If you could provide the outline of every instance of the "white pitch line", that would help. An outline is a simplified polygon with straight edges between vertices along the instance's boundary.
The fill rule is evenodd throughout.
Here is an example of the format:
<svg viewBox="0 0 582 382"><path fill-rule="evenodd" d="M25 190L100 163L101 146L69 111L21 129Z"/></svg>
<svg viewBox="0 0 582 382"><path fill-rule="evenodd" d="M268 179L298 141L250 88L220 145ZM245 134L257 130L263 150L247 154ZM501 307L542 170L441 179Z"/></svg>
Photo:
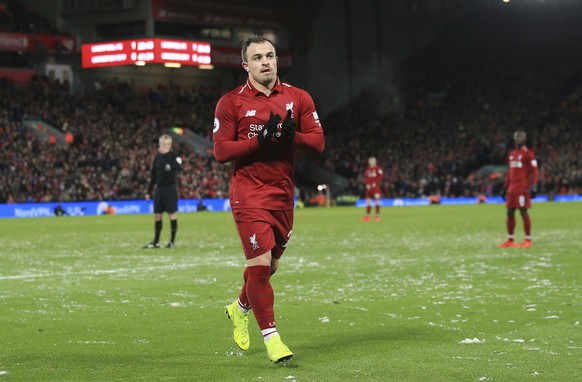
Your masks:
<svg viewBox="0 0 582 382"><path fill-rule="evenodd" d="M123 268L104 270L97 270L74 272L48 273L42 274L43 273L35 274L13 275L0 276L0 280L10 280L34 278L79 275L95 275L110 274L127 273L139 271L145 271L168 270L166 269L174 270L194 267L200 264L181 264L179 265L170 265L146 267L134 268Z"/></svg>

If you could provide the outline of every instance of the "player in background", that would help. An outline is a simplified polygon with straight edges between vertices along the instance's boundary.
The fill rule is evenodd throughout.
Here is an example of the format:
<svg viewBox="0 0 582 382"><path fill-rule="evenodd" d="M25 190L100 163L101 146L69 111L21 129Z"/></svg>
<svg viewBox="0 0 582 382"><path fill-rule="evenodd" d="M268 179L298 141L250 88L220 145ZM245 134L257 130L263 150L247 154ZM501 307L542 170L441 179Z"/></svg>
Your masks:
<svg viewBox="0 0 582 382"><path fill-rule="evenodd" d="M170 221L171 233L170 241L167 243L166 248L175 248L175 239L178 227L177 216L178 207L177 174L181 169L182 165L182 158L172 151L172 138L169 134L164 134L159 137L159 144L158 153L154 159L152 164L150 180L146 196L146 200L150 200L155 185L156 190L154 196L154 207L155 235L153 241L143 247L147 249L160 248L159 240L162 229L162 219L163 211L167 213Z"/></svg>
<svg viewBox="0 0 582 382"><path fill-rule="evenodd" d="M234 161L234 171L230 186L230 203L235 224L241 241L247 264L243 276L244 282L238 298L228 306L226 312L234 326L233 335L235 343L243 350L249 349L248 315L251 308L263 336L268 356L275 363L289 359L294 355L282 341L276 325L274 309L274 293L270 279L276 271L293 229L294 207L294 177L296 150L302 149L320 154L324 148L324 134L311 96L305 91L281 81L277 75L277 59L275 47L269 40L261 36L251 36L242 43L242 68L249 74L246 83L226 94L220 99L216 106L213 136L215 156L220 163Z"/></svg>
<svg viewBox="0 0 582 382"><path fill-rule="evenodd" d="M370 157L368 160L368 166L364 172L364 176L366 191L365 190L366 206L366 215L361 220L365 222L370 221L370 217L372 206L372 198L375 202L375 220L380 222L380 208L381 186L381 182L383 178L383 170L377 165L377 161L375 157Z"/></svg>
<svg viewBox="0 0 582 382"><path fill-rule="evenodd" d="M506 201L507 215L507 225L508 239L498 246L502 248L512 247L516 246L514 238L515 220L515 210L519 209L523 222L525 234L525 240L517 246L520 248L532 247L531 232L531 220L527 210L531 207L531 198L534 198L537 191L538 173L538 168L534 153L525 146L526 138L526 132L519 130L514 133L515 149L510 152L508 159L508 170L503 189L502 195Z"/></svg>

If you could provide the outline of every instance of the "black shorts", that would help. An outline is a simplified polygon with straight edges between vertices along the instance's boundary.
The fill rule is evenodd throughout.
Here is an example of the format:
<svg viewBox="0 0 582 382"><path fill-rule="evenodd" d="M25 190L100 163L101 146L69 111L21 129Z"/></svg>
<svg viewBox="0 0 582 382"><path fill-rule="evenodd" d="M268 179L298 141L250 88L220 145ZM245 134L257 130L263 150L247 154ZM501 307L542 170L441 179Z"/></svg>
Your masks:
<svg viewBox="0 0 582 382"><path fill-rule="evenodd" d="M178 211L178 196L177 189L176 185L170 185L166 186L157 187L157 188L154 194L154 213L161 213L166 212L170 214Z"/></svg>

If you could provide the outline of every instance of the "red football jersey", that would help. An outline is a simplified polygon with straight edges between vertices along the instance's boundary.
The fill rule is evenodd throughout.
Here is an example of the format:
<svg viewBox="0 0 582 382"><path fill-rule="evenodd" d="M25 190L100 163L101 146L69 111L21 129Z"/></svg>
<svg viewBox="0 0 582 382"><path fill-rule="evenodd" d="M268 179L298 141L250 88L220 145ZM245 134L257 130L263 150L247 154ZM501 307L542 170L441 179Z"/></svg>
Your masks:
<svg viewBox="0 0 582 382"><path fill-rule="evenodd" d="M214 150L217 160L222 163L234 161L234 172L230 186L230 204L232 209L243 208L257 208L273 210L286 210L294 208L294 191L295 149L299 148L319 152L323 152L325 139L312 97L305 91L278 80L269 97L259 91L247 80L247 83L221 97L216 107L213 134ZM281 122L285 117L288 110L292 110L292 118L295 122L296 134L293 143L275 142L260 148L257 137L272 112L281 116Z"/></svg>
<svg viewBox="0 0 582 382"><path fill-rule="evenodd" d="M378 165L373 167L367 167L364 174L366 189L379 189L383 176L383 170Z"/></svg>
<svg viewBox="0 0 582 382"><path fill-rule="evenodd" d="M538 180L538 172L537 163L533 151L524 146L510 152L508 159L508 170L505 182L505 187L508 192L528 192L533 184L537 184Z"/></svg>

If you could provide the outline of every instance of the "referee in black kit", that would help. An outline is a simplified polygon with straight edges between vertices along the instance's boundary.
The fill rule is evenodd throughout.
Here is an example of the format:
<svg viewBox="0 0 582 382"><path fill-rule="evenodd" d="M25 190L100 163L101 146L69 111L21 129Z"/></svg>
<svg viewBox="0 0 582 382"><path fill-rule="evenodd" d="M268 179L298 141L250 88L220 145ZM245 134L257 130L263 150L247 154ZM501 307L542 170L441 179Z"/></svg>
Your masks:
<svg viewBox="0 0 582 382"><path fill-rule="evenodd" d="M177 229L178 196L176 179L178 171L182 168L182 158L172 151L172 137L167 134L162 134L159 139L159 146L158 153L152 162L151 177L146 196L146 200L150 200L155 185L156 187L154 198L155 236L153 241L143 247L147 249L156 248L160 248L159 240L162 229L162 217L163 211L167 213L169 217L171 226L171 238L165 248L174 248Z"/></svg>

